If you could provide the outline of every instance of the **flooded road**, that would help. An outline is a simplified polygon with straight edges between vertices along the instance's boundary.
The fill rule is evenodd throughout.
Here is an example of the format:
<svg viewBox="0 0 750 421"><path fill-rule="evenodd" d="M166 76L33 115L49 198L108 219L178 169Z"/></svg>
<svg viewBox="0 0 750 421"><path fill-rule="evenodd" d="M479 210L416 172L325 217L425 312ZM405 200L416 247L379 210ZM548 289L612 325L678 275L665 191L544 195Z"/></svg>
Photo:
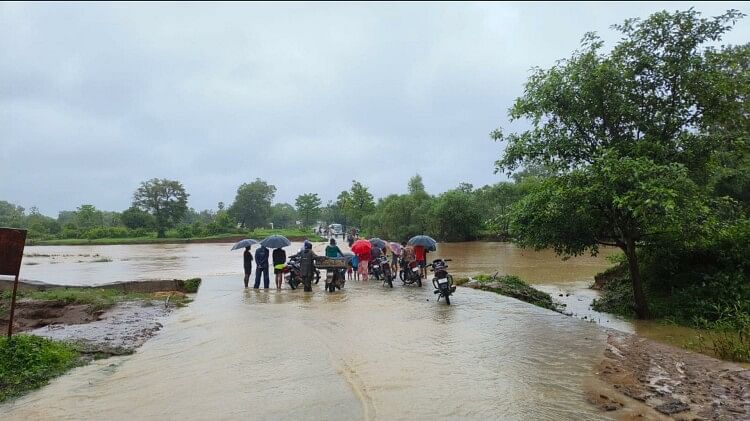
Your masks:
<svg viewBox="0 0 750 421"><path fill-rule="evenodd" d="M243 274L242 251L229 251L231 244L161 244L139 245L71 246L34 246L26 247L20 278L60 284L91 285L119 281L200 277ZM585 280L592 281L594 274L610 266L604 257L614 252L610 249L604 249L599 257L581 256L564 262L550 250L539 251L525 250L510 243L488 242L456 243L440 244L437 252L428 254L427 258L451 258L450 269L454 276L465 276L484 273L514 274L531 283L542 284L567 283ZM295 243L286 249L288 254L294 253L300 249L302 243ZM322 253L326 244L316 243L315 252ZM341 245L342 250L348 251L347 246Z"/></svg>
<svg viewBox="0 0 750 421"><path fill-rule="evenodd" d="M170 317L161 332L133 355L98 361L55 380L52 384L19 400L0 407L2 420L55 419L141 419L158 417L172 419L424 419L445 418L480 419L602 419L605 415L585 401L584 386L600 356L606 337L597 326L498 295L461 288L451 307L436 303L429 288L384 288L377 282L348 282L343 292L328 294L317 288L313 293L285 290L244 290L237 276L206 277L194 303Z"/></svg>
<svg viewBox="0 0 750 421"><path fill-rule="evenodd" d="M149 418L188 419L423 419L446 418L477 419L606 419L606 415L585 400L585 387L602 355L607 335L596 325L495 294L460 288L449 306L436 302L430 288L405 287L383 288L380 282L348 282L343 291L328 295L319 284L313 292L242 289L241 251L229 252L229 244L182 244L178 245L27 247L24 263L39 263L22 267L22 277L53 283L90 285L120 280L202 277L204 281L194 303L168 317L161 332L131 356L106 359L77 369L26 397L0 407L1 419L142 419ZM451 269L456 276L497 271L518 275L532 282L562 286L591 281L594 274L609 265L604 258L583 257L563 262L552 253L527 251L505 243L441 244L440 251L427 257L452 258ZM320 253L324 245L316 243L315 250Z"/></svg>

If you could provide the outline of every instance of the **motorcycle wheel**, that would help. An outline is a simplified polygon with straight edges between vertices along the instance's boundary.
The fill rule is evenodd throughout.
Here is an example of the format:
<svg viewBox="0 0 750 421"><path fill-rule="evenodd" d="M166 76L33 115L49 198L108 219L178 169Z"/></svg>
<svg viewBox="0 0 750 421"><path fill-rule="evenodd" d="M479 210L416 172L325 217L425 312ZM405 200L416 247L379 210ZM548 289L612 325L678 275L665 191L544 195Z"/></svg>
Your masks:
<svg viewBox="0 0 750 421"><path fill-rule="evenodd" d="M336 288L334 284L332 283L328 285L328 291L332 293L335 292L335 288Z"/></svg>
<svg viewBox="0 0 750 421"><path fill-rule="evenodd" d="M399 277L401 281L405 284L406 276L405 270L401 269L400 271L399 269Z"/></svg>
<svg viewBox="0 0 750 421"><path fill-rule="evenodd" d="M447 305L450 305L450 300L449 295L445 295L445 300Z"/></svg>

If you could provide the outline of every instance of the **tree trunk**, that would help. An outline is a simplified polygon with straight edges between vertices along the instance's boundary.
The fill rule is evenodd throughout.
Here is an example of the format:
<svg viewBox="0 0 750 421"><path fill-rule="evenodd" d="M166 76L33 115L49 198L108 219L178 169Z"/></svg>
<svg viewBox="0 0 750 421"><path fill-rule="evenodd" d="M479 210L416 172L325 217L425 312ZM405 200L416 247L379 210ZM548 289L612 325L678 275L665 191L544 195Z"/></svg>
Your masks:
<svg viewBox="0 0 750 421"><path fill-rule="evenodd" d="M646 298L644 293L643 288L638 260L636 252L635 241L631 239L628 239L624 251L628 260L629 272L633 288L636 314L639 319L646 319L650 318L650 314Z"/></svg>
<svg viewBox="0 0 750 421"><path fill-rule="evenodd" d="M157 230L157 238L165 238L165 231L163 227L159 227Z"/></svg>

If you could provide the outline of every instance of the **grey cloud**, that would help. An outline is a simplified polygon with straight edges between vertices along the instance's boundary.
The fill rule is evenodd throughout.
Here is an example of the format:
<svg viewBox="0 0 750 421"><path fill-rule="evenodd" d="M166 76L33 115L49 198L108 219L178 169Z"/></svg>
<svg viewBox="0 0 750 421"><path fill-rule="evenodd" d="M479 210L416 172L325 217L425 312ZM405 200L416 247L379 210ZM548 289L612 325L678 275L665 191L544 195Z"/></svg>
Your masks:
<svg viewBox="0 0 750 421"><path fill-rule="evenodd" d="M369 186L376 197L405 191L408 178L420 172L429 191L436 194L466 181L478 186L505 179L493 173L492 164L503 148L489 140L488 133L497 126L522 129L524 122L510 124L505 114L534 66L549 66L574 51L584 31L597 30L609 43L617 39L609 26L631 16L645 16L656 10L694 7L712 16L732 7L748 12L744 3L622 3L256 4L1 3L0 12L0 198L29 207L36 204L47 215L85 203L112 210L126 209L139 182L156 176L182 180L191 195L189 205L198 209L215 207L218 201L231 202L239 184L260 177L278 186L277 201L293 202L298 193L318 192L324 200L333 199L356 178ZM749 21L740 22L726 42L748 42Z"/></svg>

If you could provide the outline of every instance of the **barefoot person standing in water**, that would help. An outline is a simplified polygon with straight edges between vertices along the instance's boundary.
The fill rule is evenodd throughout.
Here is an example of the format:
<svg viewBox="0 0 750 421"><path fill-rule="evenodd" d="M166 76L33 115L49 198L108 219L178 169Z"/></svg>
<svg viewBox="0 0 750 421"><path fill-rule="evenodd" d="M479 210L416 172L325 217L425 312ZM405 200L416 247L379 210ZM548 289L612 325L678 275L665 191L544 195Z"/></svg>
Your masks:
<svg viewBox="0 0 750 421"><path fill-rule="evenodd" d="M277 289L281 289L283 278L283 273L286 260L286 252L281 248L275 248L272 254L272 260L274 268L275 280Z"/></svg>

